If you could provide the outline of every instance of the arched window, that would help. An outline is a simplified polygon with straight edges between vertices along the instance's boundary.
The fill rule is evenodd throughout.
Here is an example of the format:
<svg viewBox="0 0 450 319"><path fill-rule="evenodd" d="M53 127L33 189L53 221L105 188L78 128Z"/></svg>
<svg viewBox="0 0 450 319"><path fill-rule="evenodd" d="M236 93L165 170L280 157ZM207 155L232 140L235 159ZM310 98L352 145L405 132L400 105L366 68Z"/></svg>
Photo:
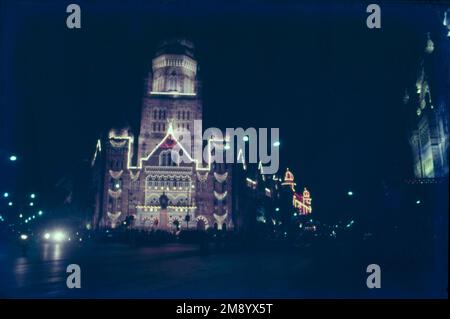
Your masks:
<svg viewBox="0 0 450 319"><path fill-rule="evenodd" d="M176 74L174 71L170 76L169 78L169 82L168 91L177 91L177 81Z"/></svg>
<svg viewBox="0 0 450 319"><path fill-rule="evenodd" d="M178 166L179 158L178 154L176 152L172 153L171 150L165 150L167 151L162 151L159 156L159 166ZM169 184L167 183L163 183L166 184L168 186Z"/></svg>

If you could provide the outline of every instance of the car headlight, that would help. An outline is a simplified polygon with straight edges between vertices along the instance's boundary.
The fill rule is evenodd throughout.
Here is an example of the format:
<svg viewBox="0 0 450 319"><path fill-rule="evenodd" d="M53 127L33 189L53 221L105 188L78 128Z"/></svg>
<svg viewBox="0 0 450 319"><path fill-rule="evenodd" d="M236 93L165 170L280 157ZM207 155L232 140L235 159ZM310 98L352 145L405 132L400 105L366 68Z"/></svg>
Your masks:
<svg viewBox="0 0 450 319"><path fill-rule="evenodd" d="M60 242L66 239L64 238L66 237L64 233L60 231L56 231L53 235L53 239L57 242Z"/></svg>

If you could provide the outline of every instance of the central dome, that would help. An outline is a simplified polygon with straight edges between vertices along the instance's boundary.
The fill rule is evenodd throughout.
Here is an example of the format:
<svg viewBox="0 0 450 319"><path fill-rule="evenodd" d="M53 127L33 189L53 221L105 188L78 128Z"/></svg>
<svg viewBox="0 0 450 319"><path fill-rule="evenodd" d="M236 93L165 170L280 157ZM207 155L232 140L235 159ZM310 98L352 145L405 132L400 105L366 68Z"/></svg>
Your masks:
<svg viewBox="0 0 450 319"><path fill-rule="evenodd" d="M180 38L174 38L162 41L157 47L156 56L167 54L186 55L194 59L194 48L195 50L194 44L190 41L186 39Z"/></svg>
<svg viewBox="0 0 450 319"><path fill-rule="evenodd" d="M153 79L152 90L153 93L164 94L171 93L175 94L196 95L196 89L197 62L194 58L194 45L190 41L183 39L171 39L162 42L158 47L155 57L152 62Z"/></svg>

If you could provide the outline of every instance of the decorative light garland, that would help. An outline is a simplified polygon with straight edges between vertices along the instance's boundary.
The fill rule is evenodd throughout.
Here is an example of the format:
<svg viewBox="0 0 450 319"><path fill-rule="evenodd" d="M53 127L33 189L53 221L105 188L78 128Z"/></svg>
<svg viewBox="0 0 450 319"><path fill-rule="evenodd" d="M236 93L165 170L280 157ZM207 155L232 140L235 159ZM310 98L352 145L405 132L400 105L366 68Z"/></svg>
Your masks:
<svg viewBox="0 0 450 319"><path fill-rule="evenodd" d="M207 180L209 172L206 172L206 173L202 175L200 172L195 172L197 173L197 177L200 182L205 183Z"/></svg>
<svg viewBox="0 0 450 319"><path fill-rule="evenodd" d="M202 215L198 215L195 219L197 222L201 220L202 221L204 222L205 226L205 230L209 228L209 222L207 218L208 217L206 217Z"/></svg>
<svg viewBox="0 0 450 319"><path fill-rule="evenodd" d="M116 148L120 148L125 146L127 142L126 140L121 141L119 142L113 140L113 139L109 139L111 140L109 141L112 146Z"/></svg>
<svg viewBox="0 0 450 319"><path fill-rule="evenodd" d="M222 192L221 194L216 191L214 191L214 195L217 200L222 200L227 196L227 192L226 190L223 194Z"/></svg>
<svg viewBox="0 0 450 319"><path fill-rule="evenodd" d="M216 172L214 172L214 176L216 180L220 183L221 183L225 182L228 176L228 172L223 173L225 174L220 174Z"/></svg>
<svg viewBox="0 0 450 319"><path fill-rule="evenodd" d="M99 138L97 141L95 152L93 158L91 162L91 166L93 167L95 163L96 157L97 159L98 153L102 152L101 151L101 142Z"/></svg>
<svg viewBox="0 0 450 319"><path fill-rule="evenodd" d="M216 214L214 214L214 217L217 223L219 231L221 228L222 230L222 225L224 221L227 217L228 214L226 212L224 215L220 216Z"/></svg>
<svg viewBox="0 0 450 319"><path fill-rule="evenodd" d="M116 171L118 172L111 170L109 170L109 172L110 176L114 179L120 179L121 175L122 177L123 171L124 170Z"/></svg>
<svg viewBox="0 0 450 319"><path fill-rule="evenodd" d="M127 140L129 141L128 148L127 165L127 169L142 169L142 163L148 160L165 141L169 137L175 141L179 146L180 148L190 161L196 163L196 171L205 171L209 172L211 169L211 143L219 143L222 145L225 139L209 139L207 144L208 152L208 162L206 167L203 166L203 161L201 160L199 161L191 157L190 153L186 151L182 144L175 138L173 130L172 123L169 123L167 133L158 145L145 157L140 159L137 166L132 166L131 163L132 154L132 149L131 145L134 140L134 138L125 134L116 135L114 131L111 131L109 135L110 140L112 139Z"/></svg>
<svg viewBox="0 0 450 319"><path fill-rule="evenodd" d="M157 205L137 205L136 208L144 210L146 212L154 209L158 211L161 209L161 206ZM172 205L168 205L167 208L172 209L197 209L197 207L193 205L191 206L185 206L187 205L182 206Z"/></svg>
<svg viewBox="0 0 450 319"><path fill-rule="evenodd" d="M140 174L140 170L139 170L134 173L133 171L129 170L131 180L134 181L135 181L139 178Z"/></svg>
<svg viewBox="0 0 450 319"><path fill-rule="evenodd" d="M120 216L121 214L121 212L111 213L112 212L107 212L107 216L113 221L115 222Z"/></svg>
<svg viewBox="0 0 450 319"><path fill-rule="evenodd" d="M121 194L122 190L120 189L116 191L114 191L110 189L108 189L108 192L109 196L110 196L115 199L119 198Z"/></svg>

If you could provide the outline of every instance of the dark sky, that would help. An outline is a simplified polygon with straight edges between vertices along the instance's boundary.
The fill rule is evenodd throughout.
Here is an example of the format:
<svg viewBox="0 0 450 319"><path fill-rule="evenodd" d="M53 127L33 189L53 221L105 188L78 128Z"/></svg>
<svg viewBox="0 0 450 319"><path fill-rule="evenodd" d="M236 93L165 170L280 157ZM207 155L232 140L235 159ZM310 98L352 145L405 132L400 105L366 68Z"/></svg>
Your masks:
<svg viewBox="0 0 450 319"><path fill-rule="evenodd" d="M349 188L362 195L370 202L372 192L379 188L383 179L401 178L412 175L410 151L407 141L406 117L402 102L405 87L413 83L424 45L426 31L439 32L439 6L423 2L379 2L382 8L382 30L371 30L366 27L366 3L351 1L344 2L244 1L203 1L190 5L185 1L133 1L131 5L124 1L76 1L82 9L82 30L70 30L65 27L67 1L1 1L1 154L4 159L11 151L20 155L22 171L27 177L29 187L50 195L55 183L67 175L80 185L87 182L86 166L93 153L97 137L112 126L128 123L137 131L142 99L144 78L149 70L156 43L167 37L186 36L195 43L203 81L204 103L204 127L279 127L281 135L281 159L283 170L287 165L293 170L299 186L309 186L319 214L339 206L340 200Z"/></svg>

